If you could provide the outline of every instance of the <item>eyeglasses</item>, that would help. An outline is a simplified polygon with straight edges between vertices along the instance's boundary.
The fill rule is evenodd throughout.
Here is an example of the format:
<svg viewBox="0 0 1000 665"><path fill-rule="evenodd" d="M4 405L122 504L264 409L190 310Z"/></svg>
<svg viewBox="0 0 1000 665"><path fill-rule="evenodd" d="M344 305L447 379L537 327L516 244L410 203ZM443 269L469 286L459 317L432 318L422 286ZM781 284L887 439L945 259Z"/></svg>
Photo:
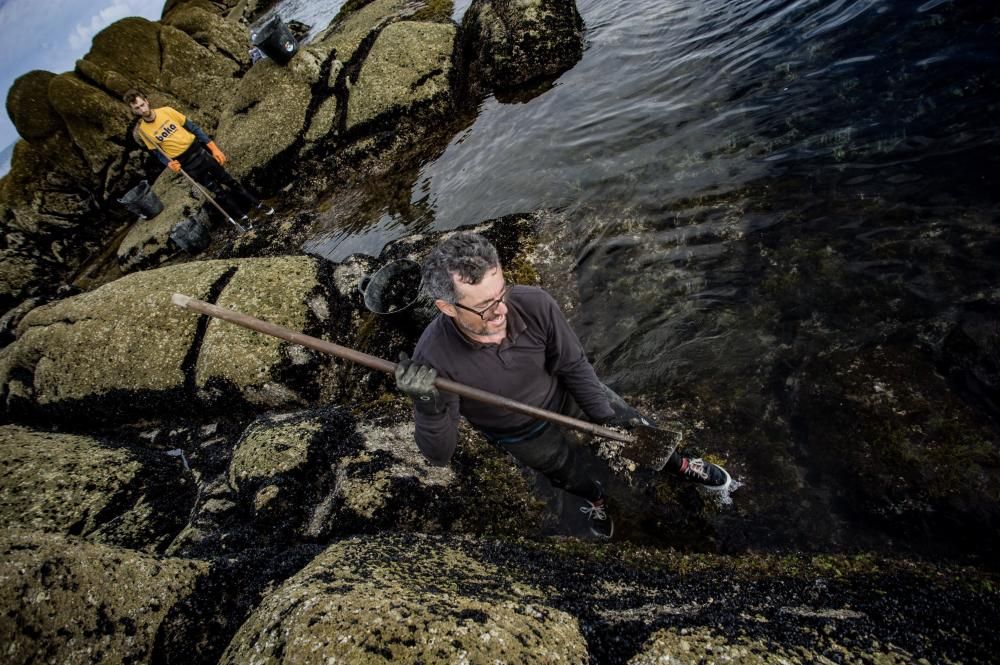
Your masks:
<svg viewBox="0 0 1000 665"><path fill-rule="evenodd" d="M474 313L484 321L490 318L494 315L499 304L504 303L511 289L515 285L509 281L505 286L504 290L498 298L481 310L474 309L456 302L452 304L456 307Z"/></svg>

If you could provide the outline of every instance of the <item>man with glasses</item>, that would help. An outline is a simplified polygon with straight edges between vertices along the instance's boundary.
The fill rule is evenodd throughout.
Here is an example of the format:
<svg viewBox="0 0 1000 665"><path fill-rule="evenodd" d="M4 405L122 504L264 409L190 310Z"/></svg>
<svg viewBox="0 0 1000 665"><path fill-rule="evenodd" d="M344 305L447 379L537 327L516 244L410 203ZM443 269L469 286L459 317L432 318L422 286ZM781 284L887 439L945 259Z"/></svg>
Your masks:
<svg viewBox="0 0 1000 665"><path fill-rule="evenodd" d="M553 485L588 501L581 510L587 515L592 533L598 538L611 538L614 524L607 512L603 486L589 475L563 430L556 425L449 393L440 393L433 385L437 375L538 407L613 427L649 422L600 382L579 341L553 298L541 288L514 285L506 281L495 247L479 234L464 232L449 237L431 252L422 266L423 286L440 312L419 338L412 361L402 353L396 373L397 386L414 401L415 442L430 463L447 466L456 448L458 417L463 416L487 439L548 478ZM722 468L699 459L689 460L674 453L666 468L712 489L721 490L728 486L731 478Z"/></svg>

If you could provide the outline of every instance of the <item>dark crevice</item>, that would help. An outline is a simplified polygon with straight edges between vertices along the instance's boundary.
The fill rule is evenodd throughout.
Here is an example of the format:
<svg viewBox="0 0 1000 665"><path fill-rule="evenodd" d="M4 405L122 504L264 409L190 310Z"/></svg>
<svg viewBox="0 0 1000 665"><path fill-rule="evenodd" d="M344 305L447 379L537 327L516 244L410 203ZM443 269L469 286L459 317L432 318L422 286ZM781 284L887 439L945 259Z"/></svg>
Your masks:
<svg viewBox="0 0 1000 665"><path fill-rule="evenodd" d="M347 115L349 96L349 87L356 84L362 67L366 60L376 40L383 29L389 24L388 22L375 29L361 41L349 62L345 63L333 90L338 102L336 123L337 135L343 136L347 128Z"/></svg>
<svg viewBox="0 0 1000 665"><path fill-rule="evenodd" d="M255 99L248 104L244 107L234 111L234 115L245 115L260 104L260 100Z"/></svg>
<svg viewBox="0 0 1000 665"><path fill-rule="evenodd" d="M196 370L197 362L211 316L201 315L198 321L196 331L190 347L182 362L181 368L184 375L184 392L193 403L197 397ZM222 292L229 283L237 271L238 267L232 267L219 277L210 288L205 299L208 303L215 304Z"/></svg>
<svg viewBox="0 0 1000 665"><path fill-rule="evenodd" d="M437 68L426 73L419 78L410 85L410 90L415 92L418 89L428 81L434 77L442 74L444 70L440 68Z"/></svg>
<svg viewBox="0 0 1000 665"><path fill-rule="evenodd" d="M335 86L331 87L328 82L332 70L334 65L337 61L337 51L333 50L321 67L321 69L318 79L311 89L311 99L306 111L304 125L303 123L304 133L308 131L312 124L316 114L321 106L334 91ZM338 98L338 110L339 112L340 102Z"/></svg>

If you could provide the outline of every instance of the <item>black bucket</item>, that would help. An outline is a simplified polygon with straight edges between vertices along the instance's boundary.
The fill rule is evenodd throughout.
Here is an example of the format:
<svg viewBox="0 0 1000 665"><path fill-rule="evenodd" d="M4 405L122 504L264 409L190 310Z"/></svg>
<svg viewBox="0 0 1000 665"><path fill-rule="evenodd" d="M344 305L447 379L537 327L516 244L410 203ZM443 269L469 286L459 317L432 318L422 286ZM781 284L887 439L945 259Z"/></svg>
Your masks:
<svg viewBox="0 0 1000 665"><path fill-rule="evenodd" d="M117 200L122 204L131 212L143 219L154 217L162 211L164 206L157 196L151 189L147 180L142 180L139 184L131 189L122 197Z"/></svg>
<svg viewBox="0 0 1000 665"><path fill-rule="evenodd" d="M413 309L426 309L430 304L421 294L422 277L419 264L409 259L400 259L389 262L373 274L362 278L358 287L363 297L366 308L373 313L384 315L396 314Z"/></svg>
<svg viewBox="0 0 1000 665"><path fill-rule="evenodd" d="M291 31L278 16L275 16L257 32L252 35L252 43L270 58L279 64L286 64L298 50L298 43Z"/></svg>
<svg viewBox="0 0 1000 665"><path fill-rule="evenodd" d="M203 250L208 246L210 239L208 232L205 226L197 220L192 218L189 218L174 225L169 234L170 239L182 250L190 254L195 254Z"/></svg>

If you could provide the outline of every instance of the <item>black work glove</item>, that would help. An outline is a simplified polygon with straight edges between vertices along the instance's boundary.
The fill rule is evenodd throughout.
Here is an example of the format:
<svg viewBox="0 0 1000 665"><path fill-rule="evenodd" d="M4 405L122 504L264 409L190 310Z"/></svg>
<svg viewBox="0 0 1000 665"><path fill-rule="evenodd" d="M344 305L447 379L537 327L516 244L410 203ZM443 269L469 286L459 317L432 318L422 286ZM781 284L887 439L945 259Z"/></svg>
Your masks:
<svg viewBox="0 0 1000 665"><path fill-rule="evenodd" d="M401 352L395 372L397 387L411 398L417 410L428 415L434 415L442 412L445 407L443 399L434 384L437 374L435 369L427 365L423 365L413 362L406 352Z"/></svg>
<svg viewBox="0 0 1000 665"><path fill-rule="evenodd" d="M611 406L615 413L613 416L602 423L604 426L620 428L630 430L638 425L651 426L655 426L655 423L650 419L644 416L635 409L623 402L619 403L612 399Z"/></svg>

